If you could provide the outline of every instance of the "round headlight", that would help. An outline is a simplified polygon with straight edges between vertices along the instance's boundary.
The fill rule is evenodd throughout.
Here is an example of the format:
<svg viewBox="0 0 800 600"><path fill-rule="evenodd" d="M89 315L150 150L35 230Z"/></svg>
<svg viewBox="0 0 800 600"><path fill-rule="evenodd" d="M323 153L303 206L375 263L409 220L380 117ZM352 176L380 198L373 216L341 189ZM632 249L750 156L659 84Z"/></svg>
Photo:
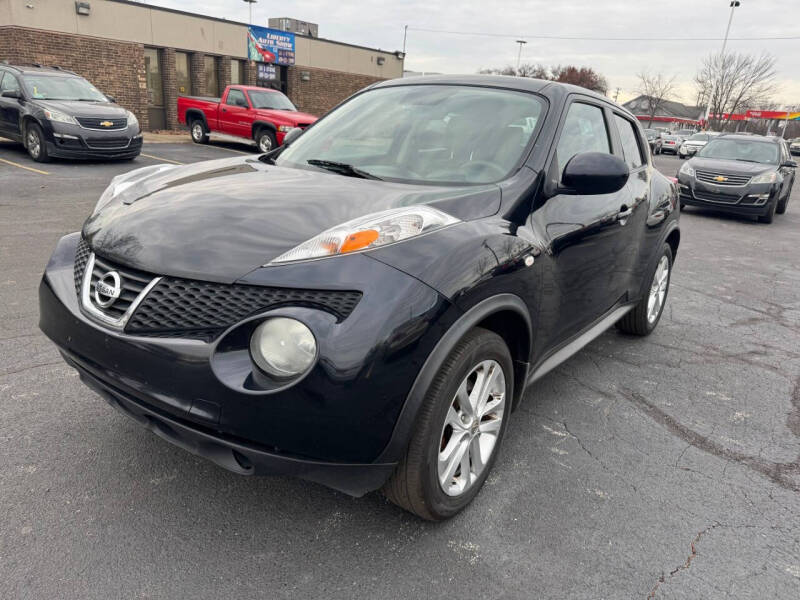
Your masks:
<svg viewBox="0 0 800 600"><path fill-rule="evenodd" d="M279 379L286 379L300 375L310 367L314 360L316 353L316 342L312 333L306 325L294 319L282 317L275 317L265 321L256 328L251 337L250 344L250 353L253 360L259 368L272 377Z"/></svg>

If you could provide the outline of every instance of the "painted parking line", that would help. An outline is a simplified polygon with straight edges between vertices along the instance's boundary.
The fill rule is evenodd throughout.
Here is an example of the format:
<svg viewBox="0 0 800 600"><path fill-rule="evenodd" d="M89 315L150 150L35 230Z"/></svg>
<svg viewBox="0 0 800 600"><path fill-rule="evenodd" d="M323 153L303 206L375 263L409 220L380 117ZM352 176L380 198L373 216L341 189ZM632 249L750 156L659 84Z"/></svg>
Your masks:
<svg viewBox="0 0 800 600"><path fill-rule="evenodd" d="M230 148L217 146L210 144L205 147L209 148L213 148L222 151L230 152L247 155L254 155L254 152L250 151L250 152L232 149Z"/></svg>
<svg viewBox="0 0 800 600"><path fill-rule="evenodd" d="M143 153L140 153L140 157L141 156L157 160L159 160L171 163L178 165L181 165L185 163L161 157Z"/></svg>
<svg viewBox="0 0 800 600"><path fill-rule="evenodd" d="M15 162L0 158L0 162L23 169L40 174L47 175L51 174L49 172L29 167L20 164Z"/></svg>

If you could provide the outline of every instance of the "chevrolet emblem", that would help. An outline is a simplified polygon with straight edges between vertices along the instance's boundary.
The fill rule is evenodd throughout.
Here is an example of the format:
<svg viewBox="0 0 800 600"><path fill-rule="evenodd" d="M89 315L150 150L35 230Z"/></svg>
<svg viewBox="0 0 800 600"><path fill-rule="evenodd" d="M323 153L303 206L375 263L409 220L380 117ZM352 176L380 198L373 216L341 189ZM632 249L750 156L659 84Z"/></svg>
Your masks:
<svg viewBox="0 0 800 600"><path fill-rule="evenodd" d="M714 180L718 182L723 182L728 180L728 178L721 175L719 175L715 177L714 176Z"/></svg>
<svg viewBox="0 0 800 600"><path fill-rule="evenodd" d="M103 121L99 123L99 124L104 127L111 127L115 124L113 122L109 121Z"/></svg>

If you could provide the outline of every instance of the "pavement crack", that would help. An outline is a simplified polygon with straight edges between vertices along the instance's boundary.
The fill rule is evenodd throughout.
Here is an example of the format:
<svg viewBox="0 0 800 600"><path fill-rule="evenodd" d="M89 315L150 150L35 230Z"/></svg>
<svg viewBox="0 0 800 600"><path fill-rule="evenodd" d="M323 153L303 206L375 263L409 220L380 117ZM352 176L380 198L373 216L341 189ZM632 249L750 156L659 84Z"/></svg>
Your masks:
<svg viewBox="0 0 800 600"><path fill-rule="evenodd" d="M667 574L663 572L647 596L647 600L652 600L656 595L660 586L681 572L690 568L693 561L697 555L697 546L702 537L706 535L716 528L721 526L721 523L715 521L715 523L698 532L690 544L690 552L683 564L676 567Z"/></svg>
<svg viewBox="0 0 800 600"><path fill-rule="evenodd" d="M0 373L0 377L3 377L20 373L30 370L38 368L63 364L61 360L57 361L43 363L39 363L4 372Z"/></svg>

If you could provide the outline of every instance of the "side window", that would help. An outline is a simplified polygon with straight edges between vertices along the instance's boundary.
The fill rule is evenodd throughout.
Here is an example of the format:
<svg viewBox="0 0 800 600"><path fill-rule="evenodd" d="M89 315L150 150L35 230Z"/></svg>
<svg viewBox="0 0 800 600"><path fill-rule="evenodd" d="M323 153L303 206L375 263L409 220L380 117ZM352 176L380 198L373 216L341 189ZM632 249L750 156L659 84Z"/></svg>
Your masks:
<svg viewBox="0 0 800 600"><path fill-rule="evenodd" d="M0 82L0 93L11 90L20 92L20 86L17 80L14 76L7 72L3 73L5 74L0 74L1 81Z"/></svg>
<svg viewBox="0 0 800 600"><path fill-rule="evenodd" d="M619 134L622 146L624 158L630 169L635 169L642 166L645 162L641 152L641 148L637 140L637 135L631 122L620 116L615 114L615 120Z"/></svg>
<svg viewBox="0 0 800 600"><path fill-rule="evenodd" d="M559 180L567 162L576 154L583 152L597 152L610 153L610 146L608 133L602 109L592 105L575 102L570 107L560 137L557 147L557 154L559 174Z"/></svg>
<svg viewBox="0 0 800 600"><path fill-rule="evenodd" d="M243 91L236 89L230 89L227 96L226 100L226 104L234 106L248 107Z"/></svg>

